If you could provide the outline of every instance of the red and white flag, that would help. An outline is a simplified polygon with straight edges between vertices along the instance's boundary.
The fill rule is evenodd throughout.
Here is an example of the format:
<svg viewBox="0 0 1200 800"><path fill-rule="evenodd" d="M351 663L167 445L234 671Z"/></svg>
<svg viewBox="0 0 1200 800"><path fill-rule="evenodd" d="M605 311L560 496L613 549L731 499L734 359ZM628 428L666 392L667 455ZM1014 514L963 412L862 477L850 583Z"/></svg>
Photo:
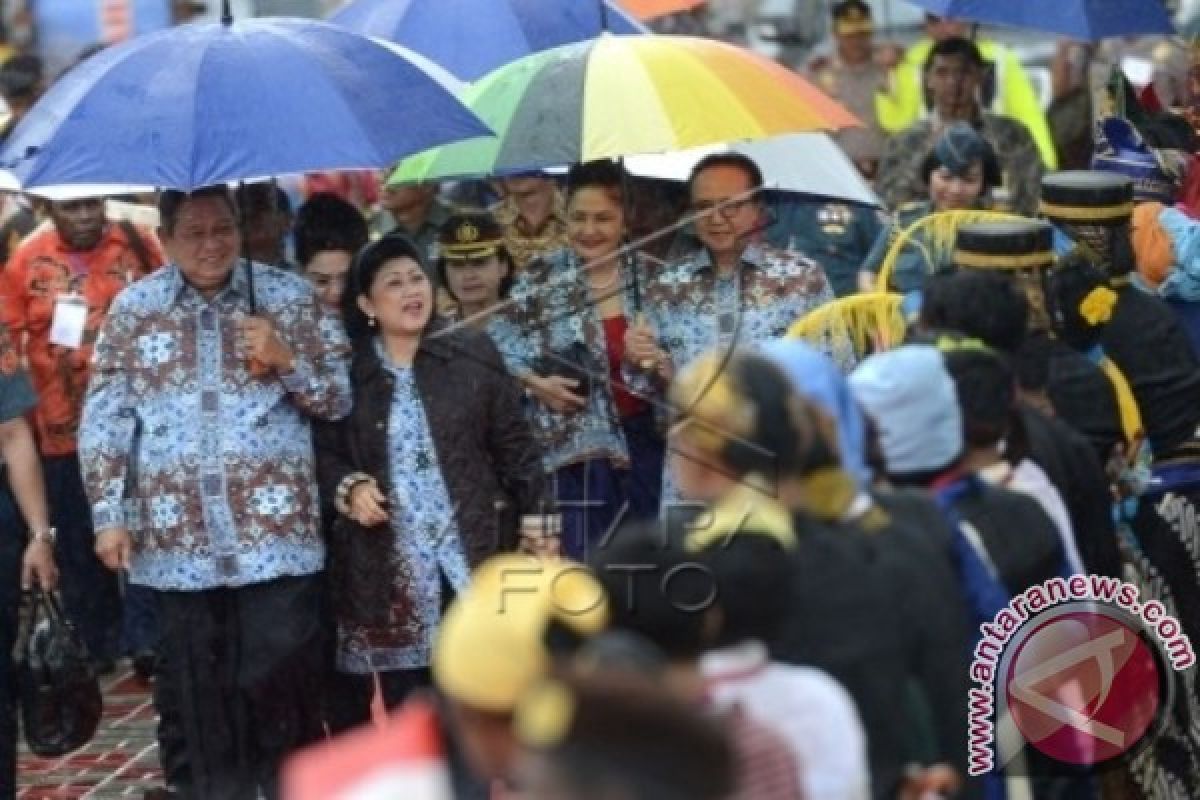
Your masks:
<svg viewBox="0 0 1200 800"><path fill-rule="evenodd" d="M385 725L371 724L297 753L285 764L282 776L282 800L453 800L452 784L445 762L436 713L428 703L414 700L389 717Z"/></svg>

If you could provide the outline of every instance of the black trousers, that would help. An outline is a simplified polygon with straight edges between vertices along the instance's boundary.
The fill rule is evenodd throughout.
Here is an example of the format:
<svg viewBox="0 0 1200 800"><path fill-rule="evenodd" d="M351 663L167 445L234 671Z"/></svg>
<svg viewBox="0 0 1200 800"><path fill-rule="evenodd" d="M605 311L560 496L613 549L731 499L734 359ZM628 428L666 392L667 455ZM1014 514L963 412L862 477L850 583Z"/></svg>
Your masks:
<svg viewBox="0 0 1200 800"><path fill-rule="evenodd" d="M172 698L177 704L192 781L187 793L195 800L255 800L260 793L270 800L278 797L278 773L282 760L294 750L320 738L323 659L320 576L283 578L251 586L190 592L170 591L159 593L164 662L160 677L160 699Z"/></svg>
<svg viewBox="0 0 1200 800"><path fill-rule="evenodd" d="M370 709L375 693L374 676L333 671L328 686L329 706L326 719L333 734L338 734L370 722ZM432 677L429 668L385 671L378 673L379 683L385 707L390 711L402 705L412 692L432 687Z"/></svg>
<svg viewBox="0 0 1200 800"><path fill-rule="evenodd" d="M16 800L17 705L16 678L11 656L17 635L19 605L21 597L20 568L25 539L25 527L15 506L6 479L0 478L0 800Z"/></svg>

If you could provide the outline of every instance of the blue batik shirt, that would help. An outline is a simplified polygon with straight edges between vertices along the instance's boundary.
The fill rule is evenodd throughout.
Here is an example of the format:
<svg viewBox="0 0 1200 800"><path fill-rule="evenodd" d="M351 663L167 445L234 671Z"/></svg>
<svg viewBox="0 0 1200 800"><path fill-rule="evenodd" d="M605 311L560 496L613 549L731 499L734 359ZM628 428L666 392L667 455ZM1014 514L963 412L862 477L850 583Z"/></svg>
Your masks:
<svg viewBox="0 0 1200 800"><path fill-rule="evenodd" d="M360 626L340 626L338 633L338 669L353 673L429 667L432 644L447 599L443 597L443 581L456 592L467 587L470 571L455 519L454 508L441 473L438 456L412 368L393 364L377 341L376 345L382 364L395 378L388 428L389 471L391 490L389 508L395 558L395 586L392 624L376 628Z"/></svg>
<svg viewBox="0 0 1200 800"><path fill-rule="evenodd" d="M620 466L628 465L628 451L620 425L609 379L604 328L595 302L592 298L582 263L571 249L562 249L543 259L534 260L518 275L504 308L492 317L487 329L501 353L509 370L517 377L533 371L538 359L564 351L578 342L586 346L595 368L592 375L594 389L583 412L561 415L532 398L529 407L532 425L542 445L546 469L552 470L594 459L608 459ZM625 292L626 309L632 308L632 282L624 265L614 291Z"/></svg>
<svg viewBox="0 0 1200 800"><path fill-rule="evenodd" d="M129 580L158 589L191 591L240 586L318 572L324 563L310 418L339 419L349 412L352 400L348 374L349 347L340 321L321 306L305 278L255 263L253 287L256 312L271 319L277 333L294 353L294 370L285 376L251 374L241 348L239 325L252 308L245 266L237 266L227 287L209 300L185 282L177 266L169 265L124 289L114 300L96 344L94 367L83 410L79 452L96 531L125 526L135 538Z"/></svg>

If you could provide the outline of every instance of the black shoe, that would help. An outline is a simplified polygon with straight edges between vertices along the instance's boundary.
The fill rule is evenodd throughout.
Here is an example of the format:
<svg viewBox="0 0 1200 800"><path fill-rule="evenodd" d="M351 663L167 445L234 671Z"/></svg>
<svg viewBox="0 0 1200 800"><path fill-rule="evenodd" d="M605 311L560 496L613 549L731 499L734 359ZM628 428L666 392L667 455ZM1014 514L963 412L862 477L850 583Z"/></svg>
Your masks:
<svg viewBox="0 0 1200 800"><path fill-rule="evenodd" d="M136 652L132 659L132 666L138 679L144 683L148 683L155 677L158 659L156 653L152 650L147 649Z"/></svg>
<svg viewBox="0 0 1200 800"><path fill-rule="evenodd" d="M91 662L92 669L97 677L107 677L116 673L116 663L114 659L110 658L94 658Z"/></svg>
<svg viewBox="0 0 1200 800"><path fill-rule="evenodd" d="M158 787L145 790L142 795L142 800L178 800L184 796L169 787Z"/></svg>

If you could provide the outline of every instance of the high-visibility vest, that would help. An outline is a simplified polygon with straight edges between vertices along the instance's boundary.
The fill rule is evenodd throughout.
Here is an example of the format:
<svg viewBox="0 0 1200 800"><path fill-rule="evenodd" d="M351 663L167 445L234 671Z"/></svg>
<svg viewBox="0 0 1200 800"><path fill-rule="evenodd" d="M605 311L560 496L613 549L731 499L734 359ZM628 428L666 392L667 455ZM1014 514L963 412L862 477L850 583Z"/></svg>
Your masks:
<svg viewBox="0 0 1200 800"><path fill-rule="evenodd" d="M1047 122L1036 93L1016 54L1005 46L984 39L976 42L985 60L993 66L995 87L989 111L1017 119L1026 126L1037 145L1047 170L1057 169L1057 152ZM903 60L889 74L890 92L876 94L876 110L880 126L891 135L899 133L929 113L925 106L923 72L925 63L933 46L933 40L923 39L908 49Z"/></svg>

